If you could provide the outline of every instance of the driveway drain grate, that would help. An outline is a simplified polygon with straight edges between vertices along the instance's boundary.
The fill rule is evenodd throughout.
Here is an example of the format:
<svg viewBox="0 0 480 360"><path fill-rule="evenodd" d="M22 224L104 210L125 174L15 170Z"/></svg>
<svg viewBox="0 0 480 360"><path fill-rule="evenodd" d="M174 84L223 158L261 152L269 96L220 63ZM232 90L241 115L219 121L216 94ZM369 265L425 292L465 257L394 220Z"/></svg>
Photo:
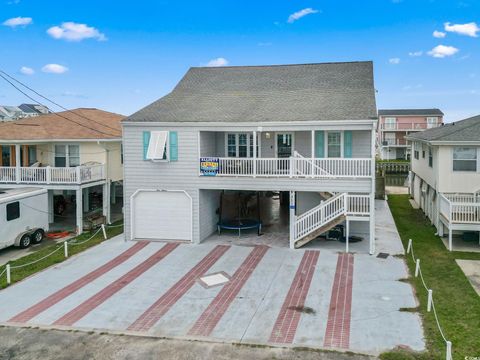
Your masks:
<svg viewBox="0 0 480 360"><path fill-rule="evenodd" d="M203 276L198 279L198 281L203 287L208 288L209 288L222 285L230 281L230 277L227 273L223 272L216 272L218 273L214 273Z"/></svg>
<svg viewBox="0 0 480 360"><path fill-rule="evenodd" d="M377 256L377 258L385 259L388 258L389 254L390 253L386 253L380 252Z"/></svg>

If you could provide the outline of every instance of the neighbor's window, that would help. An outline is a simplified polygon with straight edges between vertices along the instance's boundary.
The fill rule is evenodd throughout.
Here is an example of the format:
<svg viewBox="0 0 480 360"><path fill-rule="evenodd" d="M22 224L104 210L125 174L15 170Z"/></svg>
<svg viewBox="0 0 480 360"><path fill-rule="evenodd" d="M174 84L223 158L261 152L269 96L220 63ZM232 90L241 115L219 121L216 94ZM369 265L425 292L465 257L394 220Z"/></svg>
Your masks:
<svg viewBox="0 0 480 360"><path fill-rule="evenodd" d="M389 130L394 130L396 127L396 118L394 117L386 117L384 123L385 121L384 128L384 129Z"/></svg>
<svg viewBox="0 0 480 360"><path fill-rule="evenodd" d="M9 221L16 219L20 217L20 204L17 200L17 202L10 203L6 205L6 220Z"/></svg>
<svg viewBox="0 0 480 360"><path fill-rule="evenodd" d="M414 142L414 158L418 160L419 158L419 150L420 144L418 142Z"/></svg>
<svg viewBox="0 0 480 360"><path fill-rule="evenodd" d="M454 147L453 152L453 171L470 171L474 172L477 171L477 149L469 147Z"/></svg>
<svg viewBox="0 0 480 360"><path fill-rule="evenodd" d="M79 145L55 145L55 167L72 167L79 166L80 162Z"/></svg>
<svg viewBox="0 0 480 360"><path fill-rule="evenodd" d="M429 146L428 151L429 151L428 162L429 167L433 167L433 159L432 148L430 147Z"/></svg>
<svg viewBox="0 0 480 360"><path fill-rule="evenodd" d="M438 120L438 118L436 117L427 117L427 128L431 128L436 127Z"/></svg>
<svg viewBox="0 0 480 360"><path fill-rule="evenodd" d="M327 135L327 157L334 158L341 157L341 133L339 132L328 132Z"/></svg>

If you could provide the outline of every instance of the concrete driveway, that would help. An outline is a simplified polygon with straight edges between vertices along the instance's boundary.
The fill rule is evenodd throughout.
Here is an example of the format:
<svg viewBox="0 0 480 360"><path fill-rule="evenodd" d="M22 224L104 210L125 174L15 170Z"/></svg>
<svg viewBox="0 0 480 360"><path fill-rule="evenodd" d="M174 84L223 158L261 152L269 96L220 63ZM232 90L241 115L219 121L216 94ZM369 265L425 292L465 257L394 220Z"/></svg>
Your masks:
<svg viewBox="0 0 480 360"><path fill-rule="evenodd" d="M1 291L0 300L2 307L0 322L8 324L37 325L61 328L95 329L154 336L207 340L227 342L311 347L345 350L369 354L376 354L400 345L405 345L415 350L424 350L423 334L419 315L398 309L417 306L410 285L397 280L407 277L406 268L402 259L391 257L384 259L362 254L353 255L324 250L294 250L256 246L252 247L210 244L196 245L171 243L126 242L119 236L60 264ZM214 286L201 282L199 278L209 274L227 278L227 283Z"/></svg>

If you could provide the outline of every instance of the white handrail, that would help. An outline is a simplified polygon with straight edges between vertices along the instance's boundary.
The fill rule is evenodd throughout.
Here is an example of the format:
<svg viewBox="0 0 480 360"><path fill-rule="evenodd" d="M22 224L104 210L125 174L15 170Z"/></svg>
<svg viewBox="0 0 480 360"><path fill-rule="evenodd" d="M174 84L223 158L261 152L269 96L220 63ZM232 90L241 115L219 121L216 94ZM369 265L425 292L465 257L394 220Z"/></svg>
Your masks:
<svg viewBox="0 0 480 360"><path fill-rule="evenodd" d="M105 164L96 164L94 165L83 165L75 167L52 167L48 166L44 167L0 167L0 183L13 183L36 184L62 184L66 183L70 184L75 183L82 183L92 181L101 180L105 178Z"/></svg>
<svg viewBox="0 0 480 360"><path fill-rule="evenodd" d="M372 176L372 171L371 167L372 159L368 158L315 158L315 159L293 156L289 158L242 158L222 157L218 158L218 167L217 176L232 176L239 177L243 176L270 177L286 177L299 178L303 177L326 178L368 178Z"/></svg>
<svg viewBox="0 0 480 360"><path fill-rule="evenodd" d="M301 215L296 217L294 225L294 237L293 241L295 242L323 226L340 215L345 215L347 210L347 193L340 193Z"/></svg>

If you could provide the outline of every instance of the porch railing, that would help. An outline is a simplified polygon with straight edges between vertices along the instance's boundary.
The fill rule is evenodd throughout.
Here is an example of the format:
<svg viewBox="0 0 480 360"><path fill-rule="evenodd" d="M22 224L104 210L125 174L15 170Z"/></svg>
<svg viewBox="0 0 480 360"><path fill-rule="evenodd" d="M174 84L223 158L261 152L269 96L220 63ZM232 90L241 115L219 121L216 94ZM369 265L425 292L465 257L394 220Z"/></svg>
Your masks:
<svg viewBox="0 0 480 360"><path fill-rule="evenodd" d="M383 130L389 131L390 130L421 130L433 128L441 126L441 123L436 123L416 122L412 122L410 123L384 123L380 124L380 129Z"/></svg>
<svg viewBox="0 0 480 360"><path fill-rule="evenodd" d="M13 184L17 183L26 184L79 184L94 181L101 180L105 178L104 164L98 164L94 165L71 167L0 167L0 183L9 183Z"/></svg>
<svg viewBox="0 0 480 360"><path fill-rule="evenodd" d="M474 194L440 194L439 198L440 200L440 213L448 222L453 223L476 224L480 223L480 203L478 197Z"/></svg>
<svg viewBox="0 0 480 360"><path fill-rule="evenodd" d="M280 177L303 178L347 178L372 177L372 160L368 158L316 158L290 157L288 158L211 158L218 162L218 167L213 175L222 176L234 176L238 177L242 176L253 177Z"/></svg>

